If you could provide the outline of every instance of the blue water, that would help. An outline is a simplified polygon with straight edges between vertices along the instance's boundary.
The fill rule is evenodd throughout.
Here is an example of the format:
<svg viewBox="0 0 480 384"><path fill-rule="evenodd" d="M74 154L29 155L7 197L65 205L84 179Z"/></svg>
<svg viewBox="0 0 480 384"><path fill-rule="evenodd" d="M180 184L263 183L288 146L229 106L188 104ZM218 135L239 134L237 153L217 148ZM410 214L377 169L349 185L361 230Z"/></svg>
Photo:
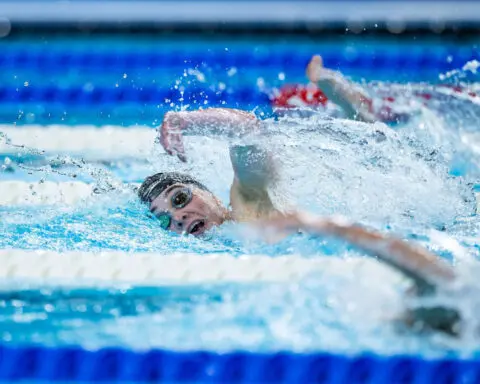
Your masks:
<svg viewBox="0 0 480 384"><path fill-rule="evenodd" d="M175 86L256 90L264 105L251 105L231 98L223 106L254 108L259 116L264 109L272 135L265 139L283 173L274 200L323 215L341 214L382 231L390 231L420 242L451 262L462 264L457 252L434 239L431 229L457 241L474 262L478 257L477 241L479 224L471 191L478 179L475 140L466 136L477 129L480 106L470 101L449 98L416 113L415 118L403 126L366 125L330 119L321 114L306 118L269 120L271 109L265 96L274 87L290 82L304 82L304 64L313 53L323 53L336 66L374 90L423 82L425 87L441 82L438 75L459 67L478 56L476 42L402 41L361 40L351 37L333 41L314 41L303 38L274 41L246 38L236 41L226 39L204 40L190 37L176 40L144 36L136 39L126 37L68 40L59 37L39 42L30 37L0 42L6 58L0 60L0 78L4 88L26 87L33 90L26 100L11 99L5 94L0 105L1 123L12 124L64 124L79 130L79 124L126 126L133 124L157 126L165 110L197 107L191 100L157 101L120 103L101 99L95 102L49 101L44 89L91 91L95 89L112 90L120 86L135 95L144 87L157 87L160 93ZM388 281L381 287L369 283L368 272L333 274L327 272L304 279L301 283L167 287L108 286L83 288L52 283L47 286L23 281L5 281L0 290L0 341L11 344L80 345L88 347L123 345L134 348L159 347L176 349L321 350L346 352L373 351L385 354L410 353L425 355L476 354L478 341L465 335L460 341L436 334L417 334L392 321L401 311L405 285L395 286ZM210 233L207 240L169 234L160 230L131 192L113 192L96 196L74 206L0 206L0 247L5 248L96 251L117 250L132 252L156 251L159 256L176 252L212 253L286 255L344 258L359 254L344 244L303 235L293 236L274 246L243 238L237 225L227 225ZM232 179L226 140L186 138L189 162L183 165L161 153L135 159L91 162L91 167L103 170L103 179L119 182L139 182L150 173L167 169L194 173L228 204L228 189ZM85 170L69 166L48 167L51 158L14 150L2 154L1 161L13 161L0 172L0 180L49 181L70 181L64 173L76 173L76 180L102 183ZM474 290L459 299L460 310L470 310L467 320L473 327L477 313ZM448 77L447 82L477 84L479 75L463 70L459 76ZM408 57L419 56L409 64L399 63L408 48ZM386 140L376 141L375 131L384 131ZM154 59L156 54L168 58L171 62ZM41 170L27 171L18 164ZM71 61L70 57L81 57L83 61ZM478 270L473 261L469 271ZM466 284L474 280L467 273Z"/></svg>

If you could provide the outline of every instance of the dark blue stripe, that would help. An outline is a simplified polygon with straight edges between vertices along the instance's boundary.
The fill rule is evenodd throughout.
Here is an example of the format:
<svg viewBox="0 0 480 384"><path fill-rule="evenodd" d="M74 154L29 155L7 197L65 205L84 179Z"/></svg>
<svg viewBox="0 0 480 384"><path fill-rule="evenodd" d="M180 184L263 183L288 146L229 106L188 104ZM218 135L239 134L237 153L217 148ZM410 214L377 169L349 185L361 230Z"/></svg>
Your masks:
<svg viewBox="0 0 480 384"><path fill-rule="evenodd" d="M23 103L27 102L46 103L58 103L68 105L98 105L128 103L137 103L141 105L152 104L160 105L173 103L177 105L197 102L200 106L209 105L217 105L237 103L259 105L269 104L269 97L265 94L252 87L240 88L233 91L213 91L207 87L187 87L183 93L175 89L167 89L156 87L114 87L110 88L96 87L90 90L80 87L61 88L52 86L48 87L29 87L0 87L0 103L7 102L14 102Z"/></svg>
<svg viewBox="0 0 480 384"><path fill-rule="evenodd" d="M26 380L52 382L68 381L77 382L106 381L153 382L206 382L213 383L244 382L349 383L475 383L480 381L480 364L478 360L463 360L449 359L423 360L419 357L404 356L384 357L365 355L350 357L324 353L297 354L290 352L268 353L236 352L222 354L211 352L177 352L165 350L152 350L145 352L135 352L118 348L111 348L92 351L71 347L52 348L36 347L19 348L4 346L0 348L0 381Z"/></svg>
<svg viewBox="0 0 480 384"><path fill-rule="evenodd" d="M191 68L203 65L222 68L235 66L239 68L250 67L279 67L287 69L304 68L314 51L308 52L298 52L294 54L289 50L274 50L257 54L253 52L209 52L187 53L183 51L173 51L168 53L142 52L67 52L53 52L5 48L0 57L0 69L10 68L17 69L34 68L44 72L62 72L69 68L86 68L101 71L143 68ZM378 50L371 50L365 53L350 54L341 50L334 50L321 52L325 62L331 67L338 67L343 69L354 68L409 68L416 70L421 67L427 67L440 71L461 67L469 60L478 59L479 55L475 48L468 48L455 49L449 46L448 49L438 49L410 50L407 55L403 49L385 52Z"/></svg>

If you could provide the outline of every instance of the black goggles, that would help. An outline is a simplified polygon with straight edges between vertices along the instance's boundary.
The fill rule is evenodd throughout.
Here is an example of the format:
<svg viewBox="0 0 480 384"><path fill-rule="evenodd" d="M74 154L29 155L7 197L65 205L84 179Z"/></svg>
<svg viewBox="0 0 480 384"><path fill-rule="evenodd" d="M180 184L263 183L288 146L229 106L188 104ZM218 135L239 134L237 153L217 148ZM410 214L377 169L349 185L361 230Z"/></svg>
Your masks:
<svg viewBox="0 0 480 384"><path fill-rule="evenodd" d="M192 191L188 188L182 188L175 191L172 195L170 200L172 208L177 209L181 209L188 205L192 200ZM165 211L153 216L160 221L160 228L167 230L170 226L172 221L172 217L170 212Z"/></svg>

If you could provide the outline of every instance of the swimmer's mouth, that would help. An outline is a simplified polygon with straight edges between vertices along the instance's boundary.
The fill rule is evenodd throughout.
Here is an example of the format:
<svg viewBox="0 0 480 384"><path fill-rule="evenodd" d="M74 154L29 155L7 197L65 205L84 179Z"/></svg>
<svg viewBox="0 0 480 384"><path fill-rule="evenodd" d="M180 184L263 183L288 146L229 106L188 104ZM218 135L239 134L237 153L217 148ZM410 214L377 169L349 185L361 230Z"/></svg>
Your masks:
<svg viewBox="0 0 480 384"><path fill-rule="evenodd" d="M202 234L205 230L205 224L206 224L204 220L194 220L190 225L187 231L190 234L194 235L194 236Z"/></svg>

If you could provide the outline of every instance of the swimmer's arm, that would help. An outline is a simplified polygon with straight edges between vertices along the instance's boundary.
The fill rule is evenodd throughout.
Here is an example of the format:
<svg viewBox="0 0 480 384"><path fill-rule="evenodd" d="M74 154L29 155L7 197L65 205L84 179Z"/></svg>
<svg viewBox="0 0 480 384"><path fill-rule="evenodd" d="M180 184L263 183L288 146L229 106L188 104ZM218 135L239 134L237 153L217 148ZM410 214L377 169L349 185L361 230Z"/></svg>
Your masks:
<svg viewBox="0 0 480 384"><path fill-rule="evenodd" d="M270 184L275 181L277 173L276 168L270 153L266 150L256 145L237 145L230 147L230 156L232 165L234 172L234 181L232 187L232 193L237 193L246 201L260 201L266 205L262 208L268 208L265 210L273 210L273 206L268 195L267 189Z"/></svg>
<svg viewBox="0 0 480 384"><path fill-rule="evenodd" d="M251 133L259 128L259 123L254 114L240 110L225 108L210 108L205 110L174 112L169 112L165 114L164 121L182 130L184 135L217 135L231 137L239 137Z"/></svg>
<svg viewBox="0 0 480 384"><path fill-rule="evenodd" d="M377 258L413 280L415 284L415 292L418 296L432 294L437 287L453 282L455 278L455 274L452 268L436 256L423 248L394 237L384 235L347 222L343 220L324 219L305 214L294 213L261 222L261 228L266 231L273 229L277 232L295 232L299 230L315 235L333 237L345 241L368 254ZM419 321L432 328L455 334L455 327L460 319L458 312L451 308L437 306L439 307L421 307L409 312L409 321L414 323Z"/></svg>
<svg viewBox="0 0 480 384"><path fill-rule="evenodd" d="M351 223L342 219L319 218L305 213L293 213L274 220L270 224L273 228L284 230L300 230L316 235L334 237L345 241L362 250L368 254L377 257L385 263L393 267L414 280L418 286L425 290L453 280L455 276L452 268L426 249L409 243L395 237L387 236Z"/></svg>
<svg viewBox="0 0 480 384"><path fill-rule="evenodd" d="M260 123L253 114L239 110L223 108L212 108L210 109L194 111L170 112L166 113L159 131L159 141L167 153L173 155L177 155L181 161L187 161L184 152L183 135L218 135L231 138L244 136L258 131L260 127Z"/></svg>

